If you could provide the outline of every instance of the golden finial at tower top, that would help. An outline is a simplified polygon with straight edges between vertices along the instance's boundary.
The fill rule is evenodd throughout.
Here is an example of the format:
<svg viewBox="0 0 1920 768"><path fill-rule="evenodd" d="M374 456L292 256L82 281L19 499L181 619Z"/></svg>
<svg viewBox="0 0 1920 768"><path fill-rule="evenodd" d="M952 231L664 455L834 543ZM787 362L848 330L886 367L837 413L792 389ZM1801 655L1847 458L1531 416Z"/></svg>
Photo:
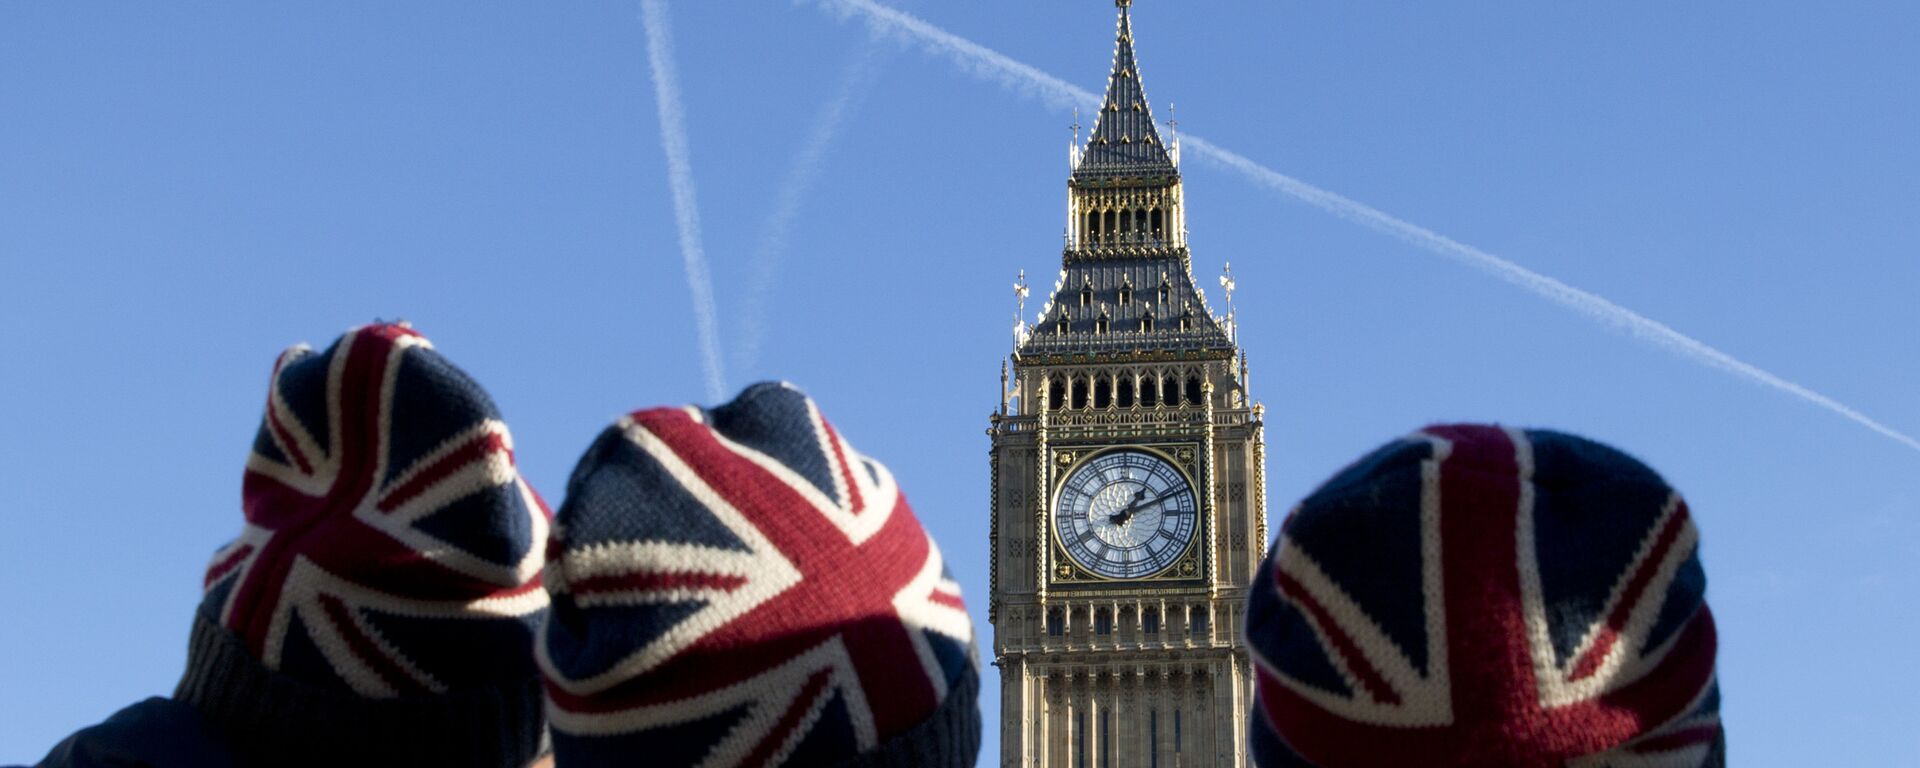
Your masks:
<svg viewBox="0 0 1920 768"><path fill-rule="evenodd" d="M1130 7L1131 3L1131 0L1115 0L1116 7L1122 8L1124 9Z"/></svg>

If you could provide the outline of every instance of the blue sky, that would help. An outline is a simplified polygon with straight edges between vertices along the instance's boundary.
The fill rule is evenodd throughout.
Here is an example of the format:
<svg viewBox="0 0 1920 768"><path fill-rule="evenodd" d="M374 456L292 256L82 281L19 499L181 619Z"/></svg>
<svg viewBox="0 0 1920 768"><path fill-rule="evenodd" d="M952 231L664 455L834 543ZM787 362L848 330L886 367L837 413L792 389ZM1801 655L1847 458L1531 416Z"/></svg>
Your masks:
<svg viewBox="0 0 1920 768"><path fill-rule="evenodd" d="M552 499L590 437L626 408L708 400L639 4L351 3L268 9L241 3L0 5L0 390L0 616L0 762L33 760L62 735L177 680L204 559L239 527L238 484L274 354L375 318L407 317L494 393L514 433L524 473ZM1645 5L1192 3L1141 0L1134 19L1147 92L1162 122L1176 103L1182 132L1610 300L1912 436L1920 419L1920 11L1896 2ZM1231 260L1254 394L1268 406L1270 509L1275 518L1341 464L1384 440L1435 420L1497 421L1578 431L1637 453L1685 493L1702 527L1732 750L1738 765L1901 764L1920 754L1911 638L1920 626L1920 451L1802 400L1653 345L1448 258L1304 204L1189 152L1185 166L1196 274L1205 286ZM1056 274L1071 112L1035 88L974 70L816 1L677 3L667 8L726 389L769 377L802 384L857 447L889 463L967 590L986 649L987 438L1019 269L1044 289ZM1090 91L1100 88L1112 54L1110 3L916 3L900 5L938 27Z"/></svg>

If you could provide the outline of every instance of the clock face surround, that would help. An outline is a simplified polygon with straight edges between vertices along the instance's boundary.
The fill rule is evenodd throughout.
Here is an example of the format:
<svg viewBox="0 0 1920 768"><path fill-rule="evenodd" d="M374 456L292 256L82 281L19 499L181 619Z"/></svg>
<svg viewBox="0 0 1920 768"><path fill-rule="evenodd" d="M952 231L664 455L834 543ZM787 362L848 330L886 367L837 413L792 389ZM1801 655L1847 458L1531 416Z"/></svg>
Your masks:
<svg viewBox="0 0 1920 768"><path fill-rule="evenodd" d="M1135 449L1118 449L1101 453L1077 466L1064 483L1055 502L1053 520L1057 537L1073 561L1089 572L1112 579L1146 578L1167 569L1187 550L1196 529L1198 511L1195 496L1185 476L1173 464L1153 453Z"/></svg>

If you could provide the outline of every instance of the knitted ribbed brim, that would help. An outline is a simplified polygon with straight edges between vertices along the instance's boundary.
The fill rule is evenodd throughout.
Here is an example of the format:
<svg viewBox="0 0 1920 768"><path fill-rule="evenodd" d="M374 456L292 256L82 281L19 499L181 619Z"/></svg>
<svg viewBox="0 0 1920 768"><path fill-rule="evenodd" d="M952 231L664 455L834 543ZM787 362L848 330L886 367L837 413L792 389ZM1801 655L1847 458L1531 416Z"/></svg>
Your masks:
<svg viewBox="0 0 1920 768"><path fill-rule="evenodd" d="M522 768L542 752L541 694L537 678L527 677L501 684L432 695L369 700L346 692L317 687L269 670L254 660L236 636L197 612L191 636L187 670L173 697L195 707L245 764L268 766L458 766Z"/></svg>

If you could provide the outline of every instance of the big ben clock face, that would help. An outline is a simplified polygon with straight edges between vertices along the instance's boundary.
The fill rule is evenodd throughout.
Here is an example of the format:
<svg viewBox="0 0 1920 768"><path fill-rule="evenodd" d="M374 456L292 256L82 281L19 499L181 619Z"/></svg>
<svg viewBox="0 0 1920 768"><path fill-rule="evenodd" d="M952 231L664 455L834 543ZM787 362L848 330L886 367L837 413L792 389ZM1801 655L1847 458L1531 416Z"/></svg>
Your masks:
<svg viewBox="0 0 1920 768"><path fill-rule="evenodd" d="M1184 475L1169 462L1145 451L1123 449L1104 453L1078 466L1064 483L1054 506L1054 523L1059 539L1072 559L1088 571L1111 579L1144 578L1168 568L1188 547L1196 530L1197 510L1195 496Z"/></svg>

